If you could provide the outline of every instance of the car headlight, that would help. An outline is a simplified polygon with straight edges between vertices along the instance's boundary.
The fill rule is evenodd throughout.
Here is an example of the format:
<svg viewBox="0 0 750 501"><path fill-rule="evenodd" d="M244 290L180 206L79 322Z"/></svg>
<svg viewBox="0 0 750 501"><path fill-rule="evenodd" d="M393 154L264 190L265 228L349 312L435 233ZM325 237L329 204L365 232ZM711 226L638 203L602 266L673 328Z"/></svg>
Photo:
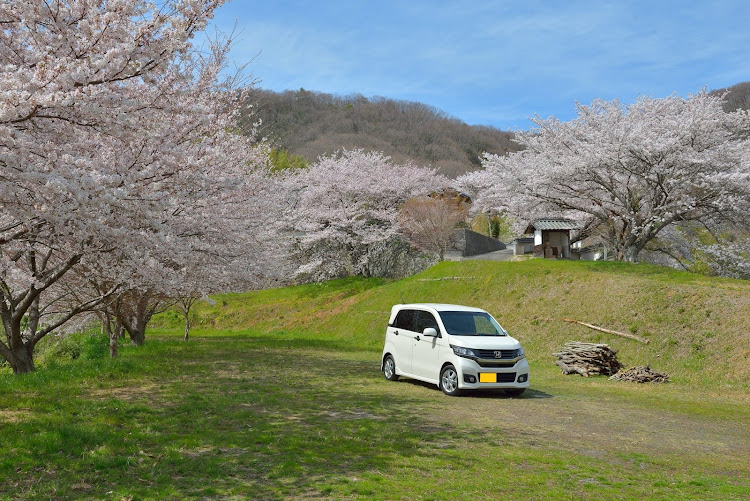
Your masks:
<svg viewBox="0 0 750 501"><path fill-rule="evenodd" d="M467 358L477 358L477 354L472 349L459 346L450 345L455 355Z"/></svg>
<svg viewBox="0 0 750 501"><path fill-rule="evenodd" d="M524 351L522 347L519 347L517 356L520 357L524 357L525 355Z"/></svg>

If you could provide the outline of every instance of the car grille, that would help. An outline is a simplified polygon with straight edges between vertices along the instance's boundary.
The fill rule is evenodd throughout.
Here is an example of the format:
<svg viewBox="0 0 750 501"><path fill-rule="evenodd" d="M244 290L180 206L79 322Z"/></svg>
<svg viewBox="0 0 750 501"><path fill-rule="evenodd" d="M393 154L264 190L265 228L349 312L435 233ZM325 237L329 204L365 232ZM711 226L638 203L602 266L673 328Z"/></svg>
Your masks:
<svg viewBox="0 0 750 501"><path fill-rule="evenodd" d="M475 350L479 358L486 359L513 359L517 358L518 354L518 350ZM496 356L496 353L500 354L500 357Z"/></svg>
<svg viewBox="0 0 750 501"><path fill-rule="evenodd" d="M498 373L497 376L497 382L500 383L510 383L515 382L516 377L516 373L514 372L512 373Z"/></svg>
<svg viewBox="0 0 750 501"><path fill-rule="evenodd" d="M517 362L514 361L510 362L490 362L482 360L476 360L477 364L481 367L486 368L509 368L514 366Z"/></svg>

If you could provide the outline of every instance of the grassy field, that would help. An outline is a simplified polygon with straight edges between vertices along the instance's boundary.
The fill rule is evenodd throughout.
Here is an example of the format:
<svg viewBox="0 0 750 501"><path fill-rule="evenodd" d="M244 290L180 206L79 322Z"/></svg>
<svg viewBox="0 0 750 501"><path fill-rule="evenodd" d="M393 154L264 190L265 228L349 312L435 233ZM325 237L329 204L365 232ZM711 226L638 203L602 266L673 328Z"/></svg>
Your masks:
<svg viewBox="0 0 750 501"><path fill-rule="evenodd" d="M737 280L712 278L654 266L603 262L583 262L531 260L524 262L495 262L479 261L445 262L409 279L392 282L370 279L350 279L254 293L222 295L213 306L201 304L196 313L197 336L230 336L248 332L269 334L274 339L303 339L344 350L382 350L384 331L392 305L401 302L442 302L473 305L489 310L526 347L530 362L550 363L550 354L569 340L607 342L620 351L620 360L626 364L651 365L654 369L669 372L675 382L726 388L739 387L750 390L750 282ZM570 318L647 338L651 342L646 345L563 322L562 318ZM174 334L181 329L181 319L176 312L156 320L154 333Z"/></svg>
<svg viewBox="0 0 750 501"><path fill-rule="evenodd" d="M21 377L0 373L0 499L567 499L750 499L750 389L748 382L750 283L713 279L645 266L532 261L527 263L448 262L401 282L353 279L254 293L219 296L214 305L201 304L191 342L182 342L179 316L168 312L157 319L144 347L123 347L118 360L106 359L106 340L95 338L86 342L102 344L91 356L42 364L36 373ZM387 382L378 370L387 311L402 298L407 301L447 301L487 307L525 345L532 368L532 388L518 399L485 392L451 399L432 386L408 380ZM672 375L671 384L639 385L561 375L549 354L567 340L606 342L618 349L624 364L646 364ZM648 346L561 322L564 316L647 337Z"/></svg>

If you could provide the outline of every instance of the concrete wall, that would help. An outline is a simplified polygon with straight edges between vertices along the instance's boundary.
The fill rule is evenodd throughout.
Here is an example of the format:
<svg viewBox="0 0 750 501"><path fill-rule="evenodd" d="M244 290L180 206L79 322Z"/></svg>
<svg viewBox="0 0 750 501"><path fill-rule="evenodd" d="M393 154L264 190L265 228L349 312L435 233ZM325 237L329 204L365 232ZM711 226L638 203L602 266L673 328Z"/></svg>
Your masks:
<svg viewBox="0 0 750 501"><path fill-rule="evenodd" d="M453 248L460 251L463 257L478 255L505 249L505 244L497 240L473 231L466 229L461 229L455 231L454 238L454 243Z"/></svg>
<svg viewBox="0 0 750 501"><path fill-rule="evenodd" d="M607 258L606 248L601 247L596 248L590 248L580 253L580 259L583 260L594 261L603 260Z"/></svg>

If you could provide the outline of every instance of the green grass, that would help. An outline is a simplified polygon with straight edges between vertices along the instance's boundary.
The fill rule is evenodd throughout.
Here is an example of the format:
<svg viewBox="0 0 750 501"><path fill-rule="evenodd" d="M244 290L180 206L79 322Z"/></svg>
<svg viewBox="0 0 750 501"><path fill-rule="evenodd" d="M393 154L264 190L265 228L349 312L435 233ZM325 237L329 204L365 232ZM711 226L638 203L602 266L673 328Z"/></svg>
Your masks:
<svg viewBox="0 0 750 501"><path fill-rule="evenodd" d="M493 499L498 491L510 499L572 498L593 499L730 499L750 495L749 407L722 396L701 395L678 385L649 386L610 384L600 379L566 378L544 367L536 371L532 389L523 399L485 393L459 398L446 397L434 387L404 380L393 384L382 379L372 352L340 352L328 349L267 347L262 337L238 336L231 338L200 338L187 343L174 340L152 340L142 348L123 347L121 360L76 361L20 378L7 377L0 382L2 447L0 496L9 499L70 498L109 499L290 499L307 498L438 499Z"/></svg>
<svg viewBox="0 0 750 501"><path fill-rule="evenodd" d="M722 371L711 366L723 356L741 357L748 344L746 321L750 288L745 282L700 278L654 267L532 261L528 263L446 263L404 281L352 279L255 293L219 296L215 305L202 304L196 314L198 326L187 343L181 341L180 317L170 313L160 316L143 347L122 346L120 359L108 360L98 347L73 360L42 364L39 371L20 377L0 373L0 499L499 499L747 499L750 495L750 397L743 370L726 363ZM387 382L379 371L379 357L389 308L402 294L407 301L453 301L488 307L526 345L532 367L532 387L521 399L485 392L452 399L430 385L407 380ZM639 385L561 375L549 353L568 339L607 341L630 363L654 360L654 369L673 371L673 384ZM653 341L647 346L558 321L560 314L628 332L631 324ZM704 339L702 350L692 348L696 332ZM707 318L695 332L684 326ZM83 346L99 346L86 337ZM626 303L634 290L641 293Z"/></svg>
<svg viewBox="0 0 750 501"><path fill-rule="evenodd" d="M253 293L217 296L215 305L199 304L196 313L196 335L227 336L250 333L269 335L269 342L327 346L342 350L380 350L391 306L400 302L443 302L474 305L487 309L524 345L531 361L543 364L551 363L551 353L570 340L608 343L619 351L620 360L627 365L650 365L656 370L670 373L673 381L698 385L750 388L750 285L747 281L713 278L654 266L604 262L564 262L531 260L523 262L499 262L471 261L442 263L417 276L394 282L356 278ZM650 340L647 345L564 322L563 318L571 318L625 333L632 333ZM176 312L156 319L154 332L172 335L180 332L181 320Z"/></svg>

